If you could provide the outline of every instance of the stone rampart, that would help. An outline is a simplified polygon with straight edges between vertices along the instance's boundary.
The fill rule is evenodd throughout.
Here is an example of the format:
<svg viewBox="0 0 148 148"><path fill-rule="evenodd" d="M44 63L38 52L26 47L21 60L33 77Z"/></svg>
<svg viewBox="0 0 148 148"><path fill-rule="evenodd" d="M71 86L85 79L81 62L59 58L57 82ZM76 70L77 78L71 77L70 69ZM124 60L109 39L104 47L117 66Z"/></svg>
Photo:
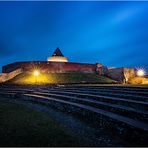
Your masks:
<svg viewBox="0 0 148 148"><path fill-rule="evenodd" d="M124 83L128 82L129 79L135 77L135 69L133 68L114 68L112 69L108 69L107 74L107 76L114 80L121 82L125 82Z"/></svg>
<svg viewBox="0 0 148 148"><path fill-rule="evenodd" d="M20 68L18 69L13 71L9 73L1 73L0 76L0 83L5 82L13 78L19 74L22 73L22 69Z"/></svg>
<svg viewBox="0 0 148 148"><path fill-rule="evenodd" d="M4 65L2 70L4 73L8 73L19 68L20 68L24 71L28 71L28 72L32 71L36 69L38 69L42 72L45 73L43 72L50 73L57 73L74 72L78 72L91 73L95 73L96 71L96 67L97 69L98 64L87 64L81 63L65 62L51 62L41 61L38 61L34 62L19 62L13 63L5 66ZM102 64L101 65L100 63L98 68L101 68Z"/></svg>

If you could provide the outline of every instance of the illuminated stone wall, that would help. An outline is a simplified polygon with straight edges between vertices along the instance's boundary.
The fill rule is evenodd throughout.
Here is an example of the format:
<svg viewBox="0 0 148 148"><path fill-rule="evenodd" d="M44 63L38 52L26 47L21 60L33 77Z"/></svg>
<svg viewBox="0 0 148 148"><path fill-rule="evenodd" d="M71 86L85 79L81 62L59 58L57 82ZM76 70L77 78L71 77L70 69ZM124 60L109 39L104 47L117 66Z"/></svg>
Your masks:
<svg viewBox="0 0 148 148"><path fill-rule="evenodd" d="M3 67L3 71L4 73L8 73L12 71L18 69L16 68L21 68L24 70L22 71L30 72L36 70L34 69L39 69L41 72L46 73L57 73L74 72L78 72L91 73L95 73L96 71L96 69L101 69L102 65L100 64L86 64L80 63L64 62L48 62L42 61L38 61L36 62L18 62L14 63L4 66Z"/></svg>
<svg viewBox="0 0 148 148"><path fill-rule="evenodd" d="M9 73L1 73L0 76L0 83L3 82L7 81L13 78L19 74L22 73L22 69L19 68L19 69L13 71Z"/></svg>
<svg viewBox="0 0 148 148"><path fill-rule="evenodd" d="M68 59L66 57L58 56L51 56L53 57L49 57L47 60L47 61L56 62L68 62Z"/></svg>
<svg viewBox="0 0 148 148"><path fill-rule="evenodd" d="M129 79L135 77L135 69L133 68L115 68L111 69L108 69L107 73L106 74L107 76L114 80L118 81L122 83L123 82L128 82Z"/></svg>
<svg viewBox="0 0 148 148"><path fill-rule="evenodd" d="M127 83L130 78L134 78L136 75L136 70L133 68L124 68L124 76L126 80Z"/></svg>
<svg viewBox="0 0 148 148"><path fill-rule="evenodd" d="M133 68L115 68L109 69L101 64L95 63L97 64L88 64L69 62L54 62L38 61L34 62L34 61L32 62L18 62L3 66L3 70L2 68L3 73L12 73L10 72L15 71L18 69L22 69L23 72L31 72L31 74L34 70L38 70L42 73L59 73L74 72L93 73L98 73L99 75L103 75L109 77L114 80L118 81L122 83L124 82L128 82L129 79L135 77L135 69ZM5 78L3 77L8 77L8 75L4 75L2 76L1 76L4 81Z"/></svg>

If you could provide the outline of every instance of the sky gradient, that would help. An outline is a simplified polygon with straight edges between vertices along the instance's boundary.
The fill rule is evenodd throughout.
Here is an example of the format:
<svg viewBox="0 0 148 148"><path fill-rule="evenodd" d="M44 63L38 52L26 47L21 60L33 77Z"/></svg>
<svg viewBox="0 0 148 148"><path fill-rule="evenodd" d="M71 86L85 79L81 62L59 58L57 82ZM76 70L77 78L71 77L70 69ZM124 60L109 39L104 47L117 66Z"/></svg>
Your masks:
<svg viewBox="0 0 148 148"><path fill-rule="evenodd" d="M101 63L107 66L114 67L127 67L144 68L148 71L148 2L99 2L101 1L95 2L53 2L49 1L43 2L33 2L29 1L23 2L0 2L0 68L4 65L18 61L26 61L47 60L47 57L51 55L58 46L63 53L71 62L94 63Z"/></svg>

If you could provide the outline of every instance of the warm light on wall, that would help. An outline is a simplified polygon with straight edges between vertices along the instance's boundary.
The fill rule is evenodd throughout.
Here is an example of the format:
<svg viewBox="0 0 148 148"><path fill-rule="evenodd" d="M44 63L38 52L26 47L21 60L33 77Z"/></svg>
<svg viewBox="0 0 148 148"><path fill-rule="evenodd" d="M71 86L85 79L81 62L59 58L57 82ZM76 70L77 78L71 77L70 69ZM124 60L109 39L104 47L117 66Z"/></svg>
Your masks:
<svg viewBox="0 0 148 148"><path fill-rule="evenodd" d="M46 84L50 82L51 80L52 82L52 78L50 78L49 79L48 74L40 73L40 71L38 70L34 70L32 73L32 74L25 75L27 76L22 79L22 83L27 84Z"/></svg>
<svg viewBox="0 0 148 148"><path fill-rule="evenodd" d="M141 77L145 75L145 71L143 69L139 69L138 71L137 69L137 76Z"/></svg>
<svg viewBox="0 0 148 148"><path fill-rule="evenodd" d="M38 75L39 77L40 72L37 70L36 69L33 73L33 75L37 77Z"/></svg>
<svg viewBox="0 0 148 148"><path fill-rule="evenodd" d="M68 62L68 59L66 57L58 56L51 56L53 57L49 57L47 60L47 61L54 62Z"/></svg>

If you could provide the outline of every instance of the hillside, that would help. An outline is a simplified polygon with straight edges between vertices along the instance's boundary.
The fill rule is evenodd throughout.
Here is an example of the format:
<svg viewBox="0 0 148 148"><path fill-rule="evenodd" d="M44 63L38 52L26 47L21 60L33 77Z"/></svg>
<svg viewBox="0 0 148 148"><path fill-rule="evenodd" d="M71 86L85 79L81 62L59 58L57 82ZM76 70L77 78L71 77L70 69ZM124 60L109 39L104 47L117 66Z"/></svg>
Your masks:
<svg viewBox="0 0 148 148"><path fill-rule="evenodd" d="M111 83L115 83L115 81L106 77L100 76L95 74L81 73L55 73L45 74L41 74L38 76L34 76L33 74L23 73L8 81L5 83L12 84L61 84L78 83L104 83L108 84Z"/></svg>

